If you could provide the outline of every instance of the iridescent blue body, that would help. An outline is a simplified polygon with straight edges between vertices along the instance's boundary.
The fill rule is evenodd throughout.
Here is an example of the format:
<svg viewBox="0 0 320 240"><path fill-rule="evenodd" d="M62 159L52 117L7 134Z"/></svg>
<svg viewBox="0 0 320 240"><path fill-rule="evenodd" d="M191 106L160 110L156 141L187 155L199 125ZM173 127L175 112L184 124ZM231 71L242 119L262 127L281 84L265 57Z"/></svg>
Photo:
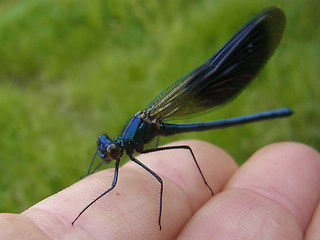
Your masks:
<svg viewBox="0 0 320 240"><path fill-rule="evenodd" d="M128 155L132 155L135 151L142 153L144 149L144 144L148 143L157 136L167 136L185 132L204 131L217 128L221 128L253 122L280 117L285 117L291 115L292 113L291 109L287 108L273 110L262 112L255 114L232 118L213 121L181 124L161 123L158 121L150 121L150 118L144 112L140 111L134 115L128 123L119 137L112 141L105 135L100 135L97 141L99 154L104 160L109 158L106 156L107 148L112 144L116 145L121 151L121 156L124 149Z"/></svg>
<svg viewBox="0 0 320 240"><path fill-rule="evenodd" d="M160 94L142 111L137 112L126 125L120 136L112 140L106 135L99 136L97 140L97 150L90 165L88 174L94 173L97 168L91 171L92 164L98 152L103 162L108 163L115 159L115 169L113 181L111 187L104 192L82 210L72 224L95 202L113 189L117 183L120 159L124 151L130 159L154 176L160 184L160 203L158 223L161 229L163 183L159 176L133 156L134 152L145 153L174 149L185 149L189 151L203 181L213 196L213 191L207 183L203 175L190 146L179 146L161 147L153 149L144 149L144 145L158 136L167 136L184 132L201 131L238 125L263 120L290 116L293 112L288 108L279 109L238 117L213 121L181 124L166 123L167 120L189 116L226 103L230 101L235 97L250 83L272 55L280 42L285 26L285 16L282 10L275 7L270 7L259 14L238 31L218 52L207 61L171 85Z"/></svg>

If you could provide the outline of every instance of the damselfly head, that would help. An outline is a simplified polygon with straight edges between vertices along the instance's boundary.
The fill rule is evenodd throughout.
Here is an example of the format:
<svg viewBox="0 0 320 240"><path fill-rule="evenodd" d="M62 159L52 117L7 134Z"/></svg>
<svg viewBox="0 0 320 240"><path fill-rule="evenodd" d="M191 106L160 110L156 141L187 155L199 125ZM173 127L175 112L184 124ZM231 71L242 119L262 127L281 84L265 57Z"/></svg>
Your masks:
<svg viewBox="0 0 320 240"><path fill-rule="evenodd" d="M103 160L104 161L107 163L108 163L112 160L116 160L120 158L122 156L123 152L119 147L117 143L110 140L107 135L101 135L97 138L97 142L99 154Z"/></svg>

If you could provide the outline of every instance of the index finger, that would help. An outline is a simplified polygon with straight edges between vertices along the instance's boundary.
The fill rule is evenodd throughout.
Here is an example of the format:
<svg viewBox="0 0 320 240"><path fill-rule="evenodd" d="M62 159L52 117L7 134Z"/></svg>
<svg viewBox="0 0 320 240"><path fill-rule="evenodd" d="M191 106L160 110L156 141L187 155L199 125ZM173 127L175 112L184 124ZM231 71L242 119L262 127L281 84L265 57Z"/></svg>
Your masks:
<svg viewBox="0 0 320 240"><path fill-rule="evenodd" d="M158 221L159 205L159 194L160 186L153 176L132 162L120 167L118 183L114 190L99 200L80 217L73 228L70 224L81 210L110 186L113 174L112 169L96 173L32 207L23 214L32 219L43 231L53 233L67 233L71 236L94 237L94 239L104 239L108 237L114 239L125 239L129 237L135 239L169 239L175 237L193 215L211 196L210 192L204 183L189 152L185 150L174 150L141 155L137 157L140 161L144 163L160 176L164 183L162 226L162 231L159 231ZM203 173L214 192L219 192L227 181L237 168L231 157L222 150L210 144L198 141L182 141L173 145L189 145L192 149Z"/></svg>

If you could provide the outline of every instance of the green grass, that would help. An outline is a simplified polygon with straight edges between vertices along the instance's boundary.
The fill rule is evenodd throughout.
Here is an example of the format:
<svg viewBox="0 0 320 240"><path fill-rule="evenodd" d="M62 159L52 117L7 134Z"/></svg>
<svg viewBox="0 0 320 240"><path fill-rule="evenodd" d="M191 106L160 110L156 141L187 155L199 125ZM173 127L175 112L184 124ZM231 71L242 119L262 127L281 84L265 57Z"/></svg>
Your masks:
<svg viewBox="0 0 320 240"><path fill-rule="evenodd" d="M0 211L19 212L40 200L72 184L86 171L93 154L97 135L107 132L111 136L117 136L128 119L137 111L144 108L164 88L209 58L252 16L266 6L277 5L285 11L287 16L287 28L280 46L272 59L251 86L232 103L216 111L192 120L210 120L252 113L275 108L290 107L296 112L291 118L201 133L194 133L160 139L161 143L184 138L195 138L209 141L227 150L240 164L261 146L277 141L300 141L319 149L320 142L319 119L320 86L319 82L320 64L318 60L320 35L320 2L316 0L300 0L289 2L285 0L239 1L208 0L194 1L101 1L62 0L58 1L32 0L26 1L3 0L0 4L0 204Z"/></svg>

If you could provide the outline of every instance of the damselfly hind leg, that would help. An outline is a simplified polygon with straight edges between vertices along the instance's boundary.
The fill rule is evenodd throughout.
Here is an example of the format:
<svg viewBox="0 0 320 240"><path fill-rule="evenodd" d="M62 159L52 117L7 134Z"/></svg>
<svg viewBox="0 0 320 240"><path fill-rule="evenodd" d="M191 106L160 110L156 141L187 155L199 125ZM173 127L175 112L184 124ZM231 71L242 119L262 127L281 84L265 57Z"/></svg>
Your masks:
<svg viewBox="0 0 320 240"><path fill-rule="evenodd" d="M192 156L194 162L201 176L203 181L205 184L209 189L212 195L214 195L213 191L209 185L208 184L202 172L198 163L190 146L185 145L181 145L179 146L175 146L161 147L152 149L148 149L141 152L141 154L143 154L161 151L176 149L185 149L189 150ZM161 231L161 223L162 209L163 189L163 182L161 178L153 171L145 165L131 155L129 155L129 156L131 160L139 165L151 174L157 179L160 184L160 199L159 214L158 221L160 229Z"/></svg>
<svg viewBox="0 0 320 240"><path fill-rule="evenodd" d="M194 163L195 163L198 170L200 174L203 181L210 191L213 196L214 194L214 193L212 189L208 184L204 176L198 163L192 150L190 146L186 145L181 145L177 146L172 146L162 147L151 149L147 149L140 153L142 153L143 154L155 152L168 150L179 149L184 149L189 150L193 159Z"/></svg>

